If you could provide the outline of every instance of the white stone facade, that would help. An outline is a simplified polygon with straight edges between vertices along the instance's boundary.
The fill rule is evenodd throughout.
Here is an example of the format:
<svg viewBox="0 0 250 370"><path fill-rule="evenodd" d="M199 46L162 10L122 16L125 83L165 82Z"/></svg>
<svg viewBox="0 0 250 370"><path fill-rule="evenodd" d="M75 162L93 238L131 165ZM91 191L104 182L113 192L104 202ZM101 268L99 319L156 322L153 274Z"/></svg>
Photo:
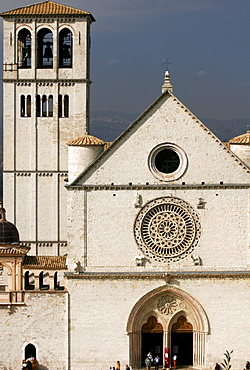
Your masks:
<svg viewBox="0 0 250 370"><path fill-rule="evenodd" d="M173 94L168 74L162 95L110 146L103 151L104 143L88 135L89 75L89 26L93 19L91 15L72 17L37 15L30 17L4 15L4 202L9 220L15 223L20 233L21 244L30 249L28 256L23 257L27 251L9 246L10 253L0 244L0 267L8 270L8 282L18 281L17 287L0 280L0 328L2 343L0 367L7 370L18 368L27 357L27 349L30 344L36 353L37 370L105 370L120 360L122 369L128 364L135 369L145 366L144 360L149 351L160 355L162 367L171 368L173 354L177 354L177 366L201 369L213 369L216 362L222 362L224 352L233 350L232 365L234 370L242 370L249 355L250 248L249 237L249 185L250 169L192 114ZM33 47L30 68L19 68L17 37L23 28L28 28L32 41L43 27L52 31L54 40L60 39L58 32L64 28L70 29L73 36L73 63L71 68L60 68L60 49L55 41L53 67L36 68L37 55ZM69 95L69 118L65 110L59 114L61 96ZM41 100L41 111L47 108L51 115L38 117L37 94ZM84 139L70 144L68 166L67 141L84 135ZM31 95L31 112L28 108L29 100ZM64 183L69 170L69 182ZM50 106L53 95L53 113Z"/></svg>
<svg viewBox="0 0 250 370"><path fill-rule="evenodd" d="M89 131L89 72L90 36L89 32L91 21L90 15L79 17L72 15L68 18L64 16L43 15L38 20L37 16L12 15L4 18L4 24L3 93L4 105L3 109L4 135L4 161L3 165L4 189L4 203L8 211L9 219L17 225L22 241L29 244L32 248L32 253L55 255L66 253L66 192L64 187L68 169L67 148L66 142L73 137L81 135ZM47 67L38 65L38 34L44 30L51 32L53 45L53 66ZM60 33L66 29L71 32L72 42L72 67L60 67L59 46ZM31 55L29 68L22 66L22 57L19 50L19 35L23 32L29 32L31 39ZM67 95L69 100L68 115L64 116L64 109L59 113L59 97ZM40 96L41 111L39 117L37 111L37 96ZM26 109L22 113L22 95L25 100ZM49 96L53 98L53 107L49 107ZM50 247L45 249L41 246L49 241ZM52 111L45 112L44 105ZM28 96L31 101L28 109Z"/></svg>

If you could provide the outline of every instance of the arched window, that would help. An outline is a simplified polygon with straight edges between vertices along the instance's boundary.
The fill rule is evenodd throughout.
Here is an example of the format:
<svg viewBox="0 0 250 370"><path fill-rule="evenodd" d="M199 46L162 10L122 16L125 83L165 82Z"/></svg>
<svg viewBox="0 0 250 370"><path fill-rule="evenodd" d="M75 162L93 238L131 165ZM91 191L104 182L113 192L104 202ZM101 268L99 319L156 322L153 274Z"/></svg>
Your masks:
<svg viewBox="0 0 250 370"><path fill-rule="evenodd" d="M59 94L58 99L58 117L62 117L62 96L63 95Z"/></svg>
<svg viewBox="0 0 250 370"><path fill-rule="evenodd" d="M48 104L48 116L51 117L53 116L53 95L49 95Z"/></svg>
<svg viewBox="0 0 250 370"><path fill-rule="evenodd" d="M39 289L42 290L49 290L49 276L48 272L44 272L42 271L39 275Z"/></svg>
<svg viewBox="0 0 250 370"><path fill-rule="evenodd" d="M66 95L64 97L64 117L69 117L69 97L70 96Z"/></svg>
<svg viewBox="0 0 250 370"><path fill-rule="evenodd" d="M38 68L52 68L53 66L53 36L52 32L48 29L47 28L43 28L38 32L37 37L37 64Z"/></svg>
<svg viewBox="0 0 250 370"><path fill-rule="evenodd" d="M27 117L31 117L31 95L28 95L27 98Z"/></svg>
<svg viewBox="0 0 250 370"><path fill-rule="evenodd" d="M63 96L64 95L59 94L58 97L58 117L69 117L69 96L67 94Z"/></svg>
<svg viewBox="0 0 250 370"><path fill-rule="evenodd" d="M61 275L59 271L59 273L57 272L55 272L54 277L54 289L57 290L64 290L64 287L65 286L61 285L61 283L63 279L62 273Z"/></svg>
<svg viewBox="0 0 250 370"><path fill-rule="evenodd" d="M3 291L8 290L8 272L7 268L0 263L0 291Z"/></svg>
<svg viewBox="0 0 250 370"><path fill-rule="evenodd" d="M39 117L41 116L41 100L40 95L37 95L36 98L36 116Z"/></svg>
<svg viewBox="0 0 250 370"><path fill-rule="evenodd" d="M25 96L23 95L21 95L20 99L21 113L21 117L25 117Z"/></svg>
<svg viewBox="0 0 250 370"><path fill-rule="evenodd" d="M34 274L29 271L26 271L24 275L24 284L25 290L34 290L35 286Z"/></svg>
<svg viewBox="0 0 250 370"><path fill-rule="evenodd" d="M65 28L59 32L59 67L70 68L72 67L72 42L72 32L67 28Z"/></svg>
<svg viewBox="0 0 250 370"><path fill-rule="evenodd" d="M30 31L26 29L23 29L19 31L18 36L18 64L19 68L30 68L31 66L31 35Z"/></svg>
<svg viewBox="0 0 250 370"><path fill-rule="evenodd" d="M21 117L31 117L31 95L27 95L27 98L25 95L21 95L20 98L20 113Z"/></svg>
<svg viewBox="0 0 250 370"><path fill-rule="evenodd" d="M42 116L45 117L47 116L47 99L46 95L43 95L42 98Z"/></svg>

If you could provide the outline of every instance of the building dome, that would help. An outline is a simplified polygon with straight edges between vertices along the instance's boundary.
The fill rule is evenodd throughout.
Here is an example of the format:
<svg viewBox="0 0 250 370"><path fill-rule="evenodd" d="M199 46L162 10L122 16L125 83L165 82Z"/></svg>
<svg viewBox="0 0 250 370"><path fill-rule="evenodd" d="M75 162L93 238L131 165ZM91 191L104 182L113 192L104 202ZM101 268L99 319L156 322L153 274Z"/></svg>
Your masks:
<svg viewBox="0 0 250 370"><path fill-rule="evenodd" d="M229 140L229 144L235 144L246 145L250 145L250 131L248 131L245 133L240 135Z"/></svg>
<svg viewBox="0 0 250 370"><path fill-rule="evenodd" d="M105 142L102 140L95 137L91 135L85 134L85 135L75 138L67 142L68 146L94 146L105 145Z"/></svg>
<svg viewBox="0 0 250 370"><path fill-rule="evenodd" d="M228 142L230 150L235 154L249 167L250 167L250 131L247 131L247 132L238 136L233 138Z"/></svg>
<svg viewBox="0 0 250 370"><path fill-rule="evenodd" d="M4 244L19 243L19 234L17 229L14 224L6 220L6 212L1 203L0 204L0 244Z"/></svg>

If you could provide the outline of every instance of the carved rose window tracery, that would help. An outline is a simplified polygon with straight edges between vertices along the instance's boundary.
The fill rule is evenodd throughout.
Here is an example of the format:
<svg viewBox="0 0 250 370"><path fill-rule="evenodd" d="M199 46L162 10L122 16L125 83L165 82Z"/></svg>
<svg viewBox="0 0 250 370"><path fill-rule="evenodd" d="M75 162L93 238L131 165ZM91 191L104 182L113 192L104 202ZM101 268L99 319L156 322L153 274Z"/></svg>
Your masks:
<svg viewBox="0 0 250 370"><path fill-rule="evenodd" d="M200 223L197 214L189 204L180 199L172 197L163 197L148 202L142 209L137 216L134 227L135 238L138 245L145 255L160 262L171 262L178 261L186 257L192 252L198 243L200 235Z"/></svg>

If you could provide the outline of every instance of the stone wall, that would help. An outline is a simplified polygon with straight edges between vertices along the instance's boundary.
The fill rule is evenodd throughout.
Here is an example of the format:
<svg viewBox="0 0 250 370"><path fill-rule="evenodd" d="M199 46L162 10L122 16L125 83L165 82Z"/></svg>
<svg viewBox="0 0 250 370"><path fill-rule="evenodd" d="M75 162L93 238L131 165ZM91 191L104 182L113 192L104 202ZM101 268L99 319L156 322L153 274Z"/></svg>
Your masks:
<svg viewBox="0 0 250 370"><path fill-rule="evenodd" d="M25 358L25 347L30 343L36 347L36 353L38 362L40 367L37 369L63 370L67 368L68 350L68 316L67 293L25 292L25 305L14 305L9 308L5 306L0 306L0 318L1 326L0 330L1 344L1 353L0 366L7 370L22 368L22 362Z"/></svg>

